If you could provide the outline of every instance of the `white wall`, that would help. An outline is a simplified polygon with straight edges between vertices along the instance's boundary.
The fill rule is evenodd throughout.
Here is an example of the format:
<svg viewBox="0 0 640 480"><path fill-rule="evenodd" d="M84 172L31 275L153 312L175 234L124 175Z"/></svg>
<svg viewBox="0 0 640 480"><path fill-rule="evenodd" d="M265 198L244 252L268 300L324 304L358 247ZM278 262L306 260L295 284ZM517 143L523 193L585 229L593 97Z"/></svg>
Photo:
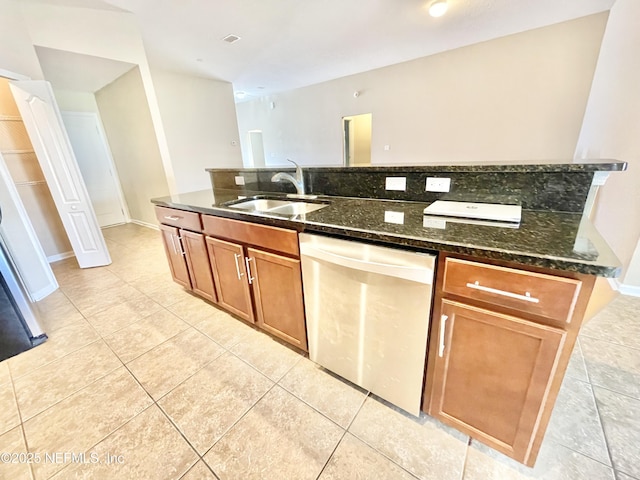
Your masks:
<svg viewBox="0 0 640 480"><path fill-rule="evenodd" d="M162 124L162 120L141 35L134 15L126 12L99 10L94 9L59 6L35 2L21 3L26 25L34 45L122 61L138 65L150 114L167 183L171 191L175 191L175 182L167 143Z"/></svg>
<svg viewBox="0 0 640 480"><path fill-rule="evenodd" d="M242 168L242 159L238 142L238 131L232 84L225 82L206 79L153 69L152 75L171 159L177 192L186 192L210 188L210 179L204 168Z"/></svg>
<svg viewBox="0 0 640 480"><path fill-rule="evenodd" d="M42 79L43 75L34 47L26 27L24 19L18 3L12 0L0 0L0 75L2 75L2 70L8 71L35 79Z"/></svg>
<svg viewBox="0 0 640 480"><path fill-rule="evenodd" d="M640 3L636 0L617 0L611 11L603 40L584 119L576 150L576 157L611 158L629 162L628 172L612 174L600 192L595 214L595 224L625 266L622 282L631 286L640 287L640 254L633 255L639 249L640 228Z"/></svg>
<svg viewBox="0 0 640 480"><path fill-rule="evenodd" d="M85 112L90 113L99 113L98 106L96 102L94 93L65 90L53 88L56 100L61 111Z"/></svg>
<svg viewBox="0 0 640 480"><path fill-rule="evenodd" d="M281 165L289 158L308 165L339 165L342 161L342 117L372 112L372 165L397 164L454 163L464 161L507 162L544 161L566 161L573 157L607 16L604 13L505 37L404 63L256 100L238 104L238 119L243 152L248 152L247 131L263 130L267 165ZM390 151L384 151L384 145L390 145ZM361 94L354 99L354 91Z"/></svg>
<svg viewBox="0 0 640 480"><path fill-rule="evenodd" d="M106 134L132 220L149 224L157 224L151 198L169 195L169 191L157 140L145 94L145 90L139 69L136 67L99 91L95 95Z"/></svg>

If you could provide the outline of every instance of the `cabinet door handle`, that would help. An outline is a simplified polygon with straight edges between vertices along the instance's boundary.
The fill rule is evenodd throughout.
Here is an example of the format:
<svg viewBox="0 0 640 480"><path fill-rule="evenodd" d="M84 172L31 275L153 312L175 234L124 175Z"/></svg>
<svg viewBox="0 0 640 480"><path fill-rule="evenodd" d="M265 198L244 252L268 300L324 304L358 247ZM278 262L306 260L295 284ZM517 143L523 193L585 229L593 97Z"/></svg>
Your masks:
<svg viewBox="0 0 640 480"><path fill-rule="evenodd" d="M240 254L234 254L235 265L236 267L238 281L242 279L242 275L244 275L245 274L240 271L240 267L238 259L243 256Z"/></svg>
<svg viewBox="0 0 640 480"><path fill-rule="evenodd" d="M534 303L539 303L539 299L535 297L531 297L531 293L526 291L524 295L510 292L480 285L478 281L472 283L466 283L466 287L470 288L507 297L529 302Z"/></svg>
<svg viewBox="0 0 640 480"><path fill-rule="evenodd" d="M445 315L441 315L441 320L439 334L439 349L438 353L439 357L443 357L445 346L445 342L446 322L449 316Z"/></svg>
<svg viewBox="0 0 640 480"><path fill-rule="evenodd" d="M183 217L178 216L174 216L170 215L168 216L164 216L164 220L165 219L173 221L177 221L181 219Z"/></svg>
<svg viewBox="0 0 640 480"><path fill-rule="evenodd" d="M182 245L182 237L178 236L175 238L177 239L177 243L180 248L180 252L179 253L183 256L187 255Z"/></svg>
<svg viewBox="0 0 640 480"><path fill-rule="evenodd" d="M256 278L252 276L249 262L253 260L254 262L255 260L254 258L246 257L245 258L245 263L247 271L248 279L249 284L252 284L254 279Z"/></svg>

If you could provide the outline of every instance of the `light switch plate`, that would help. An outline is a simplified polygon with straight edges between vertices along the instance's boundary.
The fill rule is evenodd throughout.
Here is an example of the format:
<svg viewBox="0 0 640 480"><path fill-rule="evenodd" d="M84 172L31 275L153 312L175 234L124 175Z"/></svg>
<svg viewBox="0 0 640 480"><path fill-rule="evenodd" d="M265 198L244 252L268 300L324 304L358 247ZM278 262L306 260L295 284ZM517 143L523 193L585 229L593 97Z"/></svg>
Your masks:
<svg viewBox="0 0 640 480"><path fill-rule="evenodd" d="M449 178L431 177L427 177L426 182L426 186L425 190L431 192L450 192L451 179Z"/></svg>
<svg viewBox="0 0 640 480"><path fill-rule="evenodd" d="M385 186L386 190L402 191L406 191L406 177L386 177Z"/></svg>
<svg viewBox="0 0 640 480"><path fill-rule="evenodd" d="M245 185L245 180L243 176L235 176L235 184L238 185Z"/></svg>

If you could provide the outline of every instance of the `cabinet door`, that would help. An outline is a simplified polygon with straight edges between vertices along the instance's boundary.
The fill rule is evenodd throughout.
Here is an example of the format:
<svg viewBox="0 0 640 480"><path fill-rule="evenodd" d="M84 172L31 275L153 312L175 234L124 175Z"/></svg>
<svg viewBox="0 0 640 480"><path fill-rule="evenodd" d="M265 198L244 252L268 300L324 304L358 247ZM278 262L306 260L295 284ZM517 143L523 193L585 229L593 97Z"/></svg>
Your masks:
<svg viewBox="0 0 640 480"><path fill-rule="evenodd" d="M187 265L193 292L213 302L217 300L214 288L213 278L205 241L203 234L180 230L180 235L186 256Z"/></svg>
<svg viewBox="0 0 640 480"><path fill-rule="evenodd" d="M245 259L242 245L224 241L210 237L206 237L206 241L211 267L214 277L218 300L218 304L232 313L250 322L254 323L254 318L249 284L248 284L245 266Z"/></svg>
<svg viewBox="0 0 640 480"><path fill-rule="evenodd" d="M249 272L253 287L258 325L262 328L303 350L307 351L307 345L300 266L300 261L250 248L248 248L248 258Z"/></svg>
<svg viewBox="0 0 640 480"><path fill-rule="evenodd" d="M559 329L443 299L440 319L434 318L430 348L436 349L434 357L436 361L433 383L430 414L521 462L527 462L531 444L539 426L539 421L555 371L560 348L564 342L565 332Z"/></svg>
<svg viewBox="0 0 640 480"><path fill-rule="evenodd" d="M173 279L177 283L189 289L191 288L191 285L185 257L185 253L180 242L179 235L179 231L177 228L168 226L161 224L159 226L162 237L165 250Z"/></svg>

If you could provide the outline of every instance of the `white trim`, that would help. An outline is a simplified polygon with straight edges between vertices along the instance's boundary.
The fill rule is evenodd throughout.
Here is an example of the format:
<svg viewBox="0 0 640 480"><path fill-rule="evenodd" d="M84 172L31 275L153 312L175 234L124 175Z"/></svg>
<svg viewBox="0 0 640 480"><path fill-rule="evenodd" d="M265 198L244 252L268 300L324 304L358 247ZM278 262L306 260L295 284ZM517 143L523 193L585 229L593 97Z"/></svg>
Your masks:
<svg viewBox="0 0 640 480"><path fill-rule="evenodd" d="M640 286L629 285L621 284L617 279L611 278L607 278L612 288L617 291L624 295L632 296L636 297L640 297Z"/></svg>
<svg viewBox="0 0 640 480"><path fill-rule="evenodd" d="M54 292L59 288L57 284L54 286L55 285L50 285L37 291L30 294L31 299L35 302L40 301Z"/></svg>
<svg viewBox="0 0 640 480"><path fill-rule="evenodd" d="M52 255L47 257L47 262L52 263L69 258L74 257L75 255L73 251L67 251L69 252L65 252L58 254Z"/></svg>
<svg viewBox="0 0 640 480"><path fill-rule="evenodd" d="M159 231L159 227L155 224L147 223L149 222L144 222L139 220L131 219L131 223L156 230L157 231Z"/></svg>
<svg viewBox="0 0 640 480"><path fill-rule="evenodd" d="M9 78L7 79L16 80L30 80L31 78L27 76L13 72L7 70L1 69L0 70L0 77Z"/></svg>

